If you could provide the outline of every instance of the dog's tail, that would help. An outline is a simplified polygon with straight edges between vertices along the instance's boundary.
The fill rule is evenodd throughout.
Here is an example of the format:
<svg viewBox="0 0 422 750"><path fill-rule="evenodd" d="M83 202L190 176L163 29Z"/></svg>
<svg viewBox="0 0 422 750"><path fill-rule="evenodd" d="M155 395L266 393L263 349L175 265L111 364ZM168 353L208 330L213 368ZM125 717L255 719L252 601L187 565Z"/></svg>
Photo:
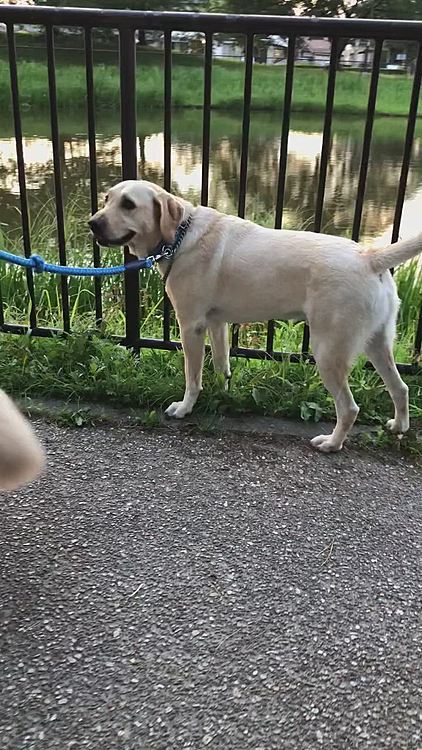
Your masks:
<svg viewBox="0 0 422 750"><path fill-rule="evenodd" d="M386 271L409 260L422 252L422 234L420 234L411 239L401 241L381 248L368 251L367 256L372 270L376 273L381 273Z"/></svg>
<svg viewBox="0 0 422 750"><path fill-rule="evenodd" d="M44 451L30 424L23 416L5 392L0 389L0 490L13 490L35 479L41 472L44 467L45 460Z"/></svg>

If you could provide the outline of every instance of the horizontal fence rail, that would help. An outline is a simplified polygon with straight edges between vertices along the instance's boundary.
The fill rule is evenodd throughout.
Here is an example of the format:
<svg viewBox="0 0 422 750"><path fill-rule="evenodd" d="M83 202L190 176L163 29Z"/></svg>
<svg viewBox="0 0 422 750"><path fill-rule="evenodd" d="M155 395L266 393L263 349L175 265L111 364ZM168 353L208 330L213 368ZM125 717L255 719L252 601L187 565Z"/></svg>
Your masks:
<svg viewBox="0 0 422 750"><path fill-rule="evenodd" d="M0 7L0 21L4 23L85 27L96 28L101 27L111 28L128 27L134 29L141 28L147 30L172 31L191 31L236 34L271 34L281 32L286 35L342 38L347 37L371 39L421 41L421 22L413 21L312 18L277 16L221 14L178 12L130 11L77 8L66 8L4 5Z"/></svg>
<svg viewBox="0 0 422 750"><path fill-rule="evenodd" d="M417 117L422 75L422 22L387 20L334 19L194 13L170 13L0 5L0 23L6 24L12 107L22 219L22 253L28 258L32 250L24 156L15 27L21 24L39 25L45 29L55 201L58 257L63 266L67 261L62 165L59 146L60 125L58 116L54 32L55 27L72 27L82 32L84 41L84 62L86 74L86 112L87 116L89 191L90 205L93 212L98 208L98 185L96 143L95 70L93 50L93 31L104 28L116 30L118 34L120 79L122 179L136 179L138 175L136 34L139 30L163 32L164 75L163 80L164 187L171 190L172 108L172 31L199 32L204 35L203 60L204 73L202 115L202 169L199 201L208 206L210 187L211 123L213 74L213 40L215 34L243 35L245 45L239 189L238 194L238 216L245 216L248 181L249 142L254 68L254 41L258 35L279 35L288 39L285 73L284 90L273 94L283 99L274 224L276 230L282 226L289 151L288 147L297 39L304 37L329 38L331 46L325 96L325 109L318 177L316 185L313 232L322 230L325 191L330 155L338 57L340 40L352 38L370 40L373 44L367 107L353 223L350 228L353 239L359 240L377 99L383 42L389 40L417 42L418 46L394 217L393 242L398 240ZM171 338L172 310L167 296L163 293L162 338L152 339L141 336L139 275L125 273L125 310L126 334L121 342L134 349L147 348L170 350L180 349L180 342ZM59 285L63 323L61 330L38 326L32 271L27 271L28 326L14 324L5 320L0 288L0 331L22 334L29 332L44 337L72 331L67 278L62 278ZM239 346L239 329L234 325L232 333L232 355L254 359L268 359L312 362L308 326L304 326L301 350L294 353L274 350L275 321L267 321L266 348L254 349ZM399 370L406 372L417 372L422 342L422 312L415 322L414 358L411 362L399 363ZM95 323L101 330L104 316L101 281L94 279ZM101 264L100 247L93 241L92 257L95 267ZM129 251L125 248L125 259L129 258Z"/></svg>

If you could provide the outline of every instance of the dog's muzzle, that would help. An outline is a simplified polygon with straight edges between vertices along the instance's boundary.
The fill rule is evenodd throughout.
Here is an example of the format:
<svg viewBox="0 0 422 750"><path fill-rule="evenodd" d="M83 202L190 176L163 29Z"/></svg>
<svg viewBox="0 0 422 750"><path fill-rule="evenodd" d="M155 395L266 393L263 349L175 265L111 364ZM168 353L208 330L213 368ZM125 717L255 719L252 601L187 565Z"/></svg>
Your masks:
<svg viewBox="0 0 422 750"><path fill-rule="evenodd" d="M106 236L105 227L105 221L103 217L97 218L93 217L88 221L88 225L94 237L99 244L106 247L113 246L121 246L126 244L137 234L133 231L130 231L123 236L116 238L111 238Z"/></svg>

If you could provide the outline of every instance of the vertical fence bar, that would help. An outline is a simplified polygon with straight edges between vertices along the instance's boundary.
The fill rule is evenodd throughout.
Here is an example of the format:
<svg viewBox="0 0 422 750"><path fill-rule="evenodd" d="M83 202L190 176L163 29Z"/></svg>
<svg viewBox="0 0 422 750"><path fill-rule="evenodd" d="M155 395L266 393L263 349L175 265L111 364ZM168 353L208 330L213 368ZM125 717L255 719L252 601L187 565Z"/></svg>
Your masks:
<svg viewBox="0 0 422 750"><path fill-rule="evenodd" d="M120 76L121 122L122 179L137 179L138 174L137 165L136 110L136 53L135 30L124 27L119 29L119 54ZM140 319L139 308L139 274L133 272L125 272L125 310L126 332L125 342L126 346L136 349L138 348ZM124 248L125 262L132 260L128 247Z"/></svg>
<svg viewBox="0 0 422 750"><path fill-rule="evenodd" d="M254 36L250 34L247 38L245 60L245 72L244 91L243 112L242 135L241 157L239 186L238 215L243 219L245 213L248 157L250 120L251 95L252 85L253 61L253 48Z"/></svg>
<svg viewBox="0 0 422 750"><path fill-rule="evenodd" d="M415 337L414 350L414 358L418 361L421 353L422 341L422 309L419 314L416 331Z"/></svg>
<svg viewBox="0 0 422 750"><path fill-rule="evenodd" d="M48 78L50 109L51 130L53 153L54 181L55 189L57 231L60 265L67 265L64 218L64 207L62 181L60 153L60 147L58 117L56 84L54 42L54 27L50 25L46 29L47 53ZM70 332L70 320L68 286L68 282L67 277L61 275L60 279L63 316L63 327L65 332Z"/></svg>
<svg viewBox="0 0 422 750"><path fill-rule="evenodd" d="M239 184L238 215L243 219L245 213L248 159L250 122L251 93L252 89L253 57L253 49L254 35L248 35L246 41L245 66L244 92L243 109L242 135L241 156ZM237 325L233 325L232 330L232 349L238 348L239 330Z"/></svg>
<svg viewBox="0 0 422 750"><path fill-rule="evenodd" d="M275 224L275 228L280 229L282 225L286 176L287 170L288 148L288 144L290 125L290 118L293 84L295 53L295 49L296 41L295 37L289 37L286 69L284 99L282 125L280 141L280 151L277 190Z"/></svg>
<svg viewBox="0 0 422 750"><path fill-rule="evenodd" d="M335 90L336 74L338 51L338 40L334 37L331 41L331 48L328 79L327 86L325 113L322 144L318 186L314 222L314 231L319 232L321 231L326 180L331 143L331 131Z"/></svg>
<svg viewBox="0 0 422 750"><path fill-rule="evenodd" d="M88 133L90 188L91 212L94 213L98 210L98 194L97 171L96 146L95 108L94 95L93 59L92 38L92 29L86 28L84 33L85 39L85 56L86 78ZM103 314L102 306L101 277L94 277L95 310L96 316L96 325L101 326ZM95 267L100 267L100 251L98 243L93 239L93 258Z"/></svg>
<svg viewBox="0 0 422 750"><path fill-rule="evenodd" d="M369 160L371 142L376 101L379 76L381 55L383 43L383 40L377 40L375 45L368 101L365 130L357 192L354 218L352 232L352 239L358 241L359 237L364 199Z"/></svg>
<svg viewBox="0 0 422 750"><path fill-rule="evenodd" d="M404 148L402 166L401 171L393 225L392 238L391 240L393 244L398 241L405 195L411 155L418 109L422 75L422 44L419 46L412 89Z"/></svg>
<svg viewBox="0 0 422 750"><path fill-rule="evenodd" d="M172 124L171 120L172 86L172 31L166 31L164 37L164 190L171 191L171 134ZM169 299L164 288L163 315L163 335L164 341L170 341L170 319L171 309Z"/></svg>
<svg viewBox="0 0 422 750"><path fill-rule="evenodd" d="M280 142L280 150L278 176L276 204L275 225L275 229L280 229L282 224L284 201L285 186L287 170L288 150L288 144L290 125L290 118L293 83L296 37L289 37L285 80L282 123ZM267 326L266 349L269 354L273 354L275 324L273 320L269 320Z"/></svg>
<svg viewBox="0 0 422 750"><path fill-rule="evenodd" d="M29 216L26 183L21 116L20 111L18 78L14 29L13 25L7 25L7 31L9 62L13 115L18 174L20 197L23 244L25 257L30 257L31 253L31 246ZM29 319L30 328L34 330L37 325L36 309L33 274L32 269L27 269L26 274L28 290L31 304Z"/></svg>
<svg viewBox="0 0 422 750"><path fill-rule="evenodd" d="M321 232L327 171L331 144L331 131L333 111L338 53L338 39L332 38L326 97L325 113L318 184L313 231L317 232ZM309 354L310 333L309 326L305 324L303 333L302 344L302 354L305 355Z"/></svg>
<svg viewBox="0 0 422 750"><path fill-rule="evenodd" d="M404 204L407 182L416 123L421 85L422 73L422 44L419 45L412 90L409 111L400 178L394 218L391 242L393 243L398 242L403 208ZM420 357L422 342L422 310L420 310L415 334L414 353L416 358Z"/></svg>
<svg viewBox="0 0 422 750"><path fill-rule="evenodd" d="M205 37L204 79L203 117L202 157L201 203L201 205L208 205L209 191L209 167L210 145L211 97L212 69L212 42L213 38L212 33L206 32Z"/></svg>
<svg viewBox="0 0 422 750"><path fill-rule="evenodd" d="M401 172L393 226L392 239L392 243L397 242L399 236L400 226L405 196L412 149L420 94L422 75L422 44L420 44L418 52L412 90L405 141L402 166ZM414 355L416 360L420 358L422 343L422 308L419 313L416 329L414 347Z"/></svg>
<svg viewBox="0 0 422 750"><path fill-rule="evenodd" d="M171 110L172 94L172 50L171 45L172 31L166 31L164 35L164 189L170 192L171 186L171 129L172 125L171 118L172 114Z"/></svg>
<svg viewBox="0 0 422 750"><path fill-rule="evenodd" d="M0 284L0 327L2 330L5 323L4 319L3 300L2 290Z"/></svg>

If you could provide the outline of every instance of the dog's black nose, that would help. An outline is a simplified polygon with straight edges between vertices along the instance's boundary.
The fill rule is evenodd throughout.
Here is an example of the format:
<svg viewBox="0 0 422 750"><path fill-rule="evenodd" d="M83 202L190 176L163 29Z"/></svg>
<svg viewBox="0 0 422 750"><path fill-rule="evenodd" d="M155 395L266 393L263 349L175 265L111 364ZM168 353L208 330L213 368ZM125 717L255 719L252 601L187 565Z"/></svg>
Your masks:
<svg viewBox="0 0 422 750"><path fill-rule="evenodd" d="M93 233L95 234L100 229L101 223L101 219L98 219L92 218L88 221L88 225Z"/></svg>

